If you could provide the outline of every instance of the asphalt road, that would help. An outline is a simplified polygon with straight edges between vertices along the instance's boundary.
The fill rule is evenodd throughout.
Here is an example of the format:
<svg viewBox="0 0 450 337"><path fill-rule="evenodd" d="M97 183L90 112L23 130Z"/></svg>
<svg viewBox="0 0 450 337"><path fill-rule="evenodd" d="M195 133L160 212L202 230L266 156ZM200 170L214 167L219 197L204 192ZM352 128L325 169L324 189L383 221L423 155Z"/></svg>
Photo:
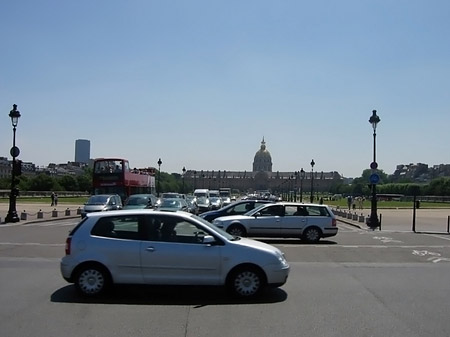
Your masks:
<svg viewBox="0 0 450 337"><path fill-rule="evenodd" d="M409 336L450 336L450 325L448 315L450 268L450 235L437 233L419 234L406 231L371 231L348 224L339 223L340 232L337 236L310 246L294 239L264 239L285 252L292 268L288 283L281 288L269 291L258 300L246 301L229 298L222 288L194 287L147 287L123 286L107 297L99 300L85 300L77 296L72 285L67 284L61 277L59 271L59 259L64 253L64 240L78 219L58 219L53 221L0 225L0 320L3 336L199 336Z"/></svg>

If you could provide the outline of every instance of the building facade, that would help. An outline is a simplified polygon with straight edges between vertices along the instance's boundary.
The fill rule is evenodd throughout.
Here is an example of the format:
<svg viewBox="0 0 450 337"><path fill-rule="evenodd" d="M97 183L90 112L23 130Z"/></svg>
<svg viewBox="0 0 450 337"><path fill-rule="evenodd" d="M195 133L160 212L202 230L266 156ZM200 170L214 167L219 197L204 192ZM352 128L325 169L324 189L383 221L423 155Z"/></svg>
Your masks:
<svg viewBox="0 0 450 337"><path fill-rule="evenodd" d="M310 193L311 189L315 192L327 191L335 184L343 182L343 177L337 172L305 172L296 171L288 172L272 172L272 158L270 153L267 149L264 137L259 148L253 159L253 171L201 170L187 170L184 177L186 183L194 188L199 188L218 189L222 187L228 187L243 193L253 193L257 191L269 191L275 194L288 193Z"/></svg>
<svg viewBox="0 0 450 337"><path fill-rule="evenodd" d="M75 162L81 163L85 163L85 164L89 163L90 157L90 141L85 139L77 139L75 142Z"/></svg>

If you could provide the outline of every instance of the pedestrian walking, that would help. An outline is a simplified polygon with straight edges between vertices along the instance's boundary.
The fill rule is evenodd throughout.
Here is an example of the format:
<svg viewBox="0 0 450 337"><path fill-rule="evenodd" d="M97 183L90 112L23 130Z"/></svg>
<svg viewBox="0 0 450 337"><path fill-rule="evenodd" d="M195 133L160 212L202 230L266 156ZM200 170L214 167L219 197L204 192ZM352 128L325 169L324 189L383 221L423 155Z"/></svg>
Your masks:
<svg viewBox="0 0 450 337"><path fill-rule="evenodd" d="M348 210L351 210L352 202L352 196L349 195L347 198L348 208Z"/></svg>
<svg viewBox="0 0 450 337"><path fill-rule="evenodd" d="M57 206L58 202L58 196L56 192L54 195L54 205Z"/></svg>
<svg viewBox="0 0 450 337"><path fill-rule="evenodd" d="M54 206L55 204L55 194L53 191L51 194L51 206Z"/></svg>

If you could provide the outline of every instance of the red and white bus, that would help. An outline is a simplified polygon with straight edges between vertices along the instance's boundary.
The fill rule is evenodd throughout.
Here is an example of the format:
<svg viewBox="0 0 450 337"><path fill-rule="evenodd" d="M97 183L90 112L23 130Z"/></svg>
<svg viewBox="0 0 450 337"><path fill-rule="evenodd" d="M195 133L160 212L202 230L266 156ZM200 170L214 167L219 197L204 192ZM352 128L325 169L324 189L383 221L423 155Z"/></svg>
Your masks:
<svg viewBox="0 0 450 337"><path fill-rule="evenodd" d="M93 194L110 194L117 193L124 201L130 194L138 194L142 193L147 194L155 192L155 177L156 169L151 167L143 169L130 168L128 160L116 158L98 158L94 160L93 175Z"/></svg>

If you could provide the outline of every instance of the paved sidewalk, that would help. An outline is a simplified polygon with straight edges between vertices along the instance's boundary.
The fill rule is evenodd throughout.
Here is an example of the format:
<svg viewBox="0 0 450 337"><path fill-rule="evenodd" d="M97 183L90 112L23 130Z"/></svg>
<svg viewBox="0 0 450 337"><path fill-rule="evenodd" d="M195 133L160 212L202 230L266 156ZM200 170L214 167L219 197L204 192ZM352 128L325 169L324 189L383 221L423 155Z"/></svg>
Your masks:
<svg viewBox="0 0 450 337"><path fill-rule="evenodd" d="M450 209L421 208L416 210L415 227L415 232L440 233L449 234L450 216ZM381 220L381 231L413 232L413 209L385 209L381 208L377 210ZM333 209L339 222L343 222L362 229L368 229L364 220L370 215L370 209L356 210L357 211L339 210Z"/></svg>
<svg viewBox="0 0 450 337"><path fill-rule="evenodd" d="M17 213L20 220L20 224L33 222L72 218L81 218L80 212L83 206L83 205L60 203L56 206L51 206L47 203L25 203L17 202L16 207ZM3 224L8 213L9 207L9 203L2 203L0 205L0 225Z"/></svg>

